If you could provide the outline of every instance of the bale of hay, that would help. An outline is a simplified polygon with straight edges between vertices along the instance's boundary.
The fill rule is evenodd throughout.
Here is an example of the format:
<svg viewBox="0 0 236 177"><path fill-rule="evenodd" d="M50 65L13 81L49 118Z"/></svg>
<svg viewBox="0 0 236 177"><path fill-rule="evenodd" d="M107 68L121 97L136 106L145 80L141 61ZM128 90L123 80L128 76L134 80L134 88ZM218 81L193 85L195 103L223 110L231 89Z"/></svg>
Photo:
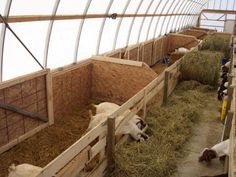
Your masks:
<svg viewBox="0 0 236 177"><path fill-rule="evenodd" d="M209 34L203 41L201 45L200 50L206 50L215 51L219 51L223 52L225 57L229 58L230 56L230 49L231 51L230 44L230 39L229 37L217 36L217 34Z"/></svg>
<svg viewBox="0 0 236 177"><path fill-rule="evenodd" d="M149 128L147 132L150 136L149 140L141 143L133 142L129 142L123 146L116 149L116 167L114 171L107 175L111 177L149 177L153 176L158 177L166 177L171 176L176 169L178 157L183 157L184 154L183 147L186 142L191 136L192 132L192 128L199 119L200 118L201 110L207 103L207 98L209 98L209 92L203 91L206 87L194 81L185 81L180 84L169 99L166 105L160 108L158 103L151 105L148 109L147 121L149 125Z"/></svg>
<svg viewBox="0 0 236 177"><path fill-rule="evenodd" d="M208 84L213 86L217 86L219 78L220 72L220 62L223 55L221 52L203 51L193 51L188 53L182 58L180 70L182 74L182 79L185 80L195 80L200 82L203 84Z"/></svg>

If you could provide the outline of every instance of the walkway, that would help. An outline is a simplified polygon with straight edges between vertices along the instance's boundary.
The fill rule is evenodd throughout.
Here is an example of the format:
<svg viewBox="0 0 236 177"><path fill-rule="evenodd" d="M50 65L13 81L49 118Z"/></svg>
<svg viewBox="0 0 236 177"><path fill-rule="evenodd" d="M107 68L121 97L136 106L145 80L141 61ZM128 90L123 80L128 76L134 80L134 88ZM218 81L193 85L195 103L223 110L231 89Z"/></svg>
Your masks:
<svg viewBox="0 0 236 177"><path fill-rule="evenodd" d="M176 173L171 177L198 177L207 175L211 175L210 176L223 173L223 164L217 159L212 160L211 164L203 163L199 163L198 158L201 151L206 147L210 147L219 142L221 138L222 128L223 130L223 124L219 120L220 114L218 110L221 105L221 103L216 100L216 94L212 94L209 99L209 103L207 107L203 110L201 119L197 125L193 130L194 134L193 136L187 144L185 148L186 154L185 158L181 159L178 165L178 169Z"/></svg>

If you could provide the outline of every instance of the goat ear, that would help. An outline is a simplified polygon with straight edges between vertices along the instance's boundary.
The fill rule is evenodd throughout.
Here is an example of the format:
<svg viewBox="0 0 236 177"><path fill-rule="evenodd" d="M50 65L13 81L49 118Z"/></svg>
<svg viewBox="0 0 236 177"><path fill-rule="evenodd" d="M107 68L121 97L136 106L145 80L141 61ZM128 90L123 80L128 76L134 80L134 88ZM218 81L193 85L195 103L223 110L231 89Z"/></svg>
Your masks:
<svg viewBox="0 0 236 177"><path fill-rule="evenodd" d="M204 148L204 149L201 153L200 157L199 157L198 161L201 162L205 160L206 160L208 155L207 156L208 152L209 149L208 148Z"/></svg>
<svg viewBox="0 0 236 177"><path fill-rule="evenodd" d="M8 169L9 174L11 171L15 171L16 169L16 167L14 163L12 164L11 165Z"/></svg>
<svg viewBox="0 0 236 177"><path fill-rule="evenodd" d="M98 105L92 104L91 105L96 108L97 108Z"/></svg>

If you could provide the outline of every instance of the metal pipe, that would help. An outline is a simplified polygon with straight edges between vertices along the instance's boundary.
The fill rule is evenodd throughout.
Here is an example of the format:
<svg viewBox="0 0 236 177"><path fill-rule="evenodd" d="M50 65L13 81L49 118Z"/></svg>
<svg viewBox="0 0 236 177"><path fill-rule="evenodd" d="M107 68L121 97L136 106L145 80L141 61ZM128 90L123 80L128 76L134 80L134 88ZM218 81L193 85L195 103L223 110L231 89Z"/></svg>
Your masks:
<svg viewBox="0 0 236 177"><path fill-rule="evenodd" d="M146 17L145 16L142 20L139 30L137 41L136 43L139 43L142 29L143 29L143 25L145 21ZM147 14L151 6L154 1L155 0L152 0L149 4L148 8L146 10L145 14Z"/></svg>
<svg viewBox="0 0 236 177"><path fill-rule="evenodd" d="M130 27L128 33L127 39L126 42L126 46L128 46L130 38L130 37L132 30L135 19L138 12L141 6L144 1L142 0L141 0L138 5L137 10L136 8L135 14L131 22Z"/></svg>
<svg viewBox="0 0 236 177"><path fill-rule="evenodd" d="M177 31L179 31L179 27L180 28L183 26L180 27L181 23L182 24L183 18L186 16L182 15L184 16L181 16L177 24ZM189 7L190 7L195 3L191 2L185 7L184 11L183 9L183 14L188 11Z"/></svg>
<svg viewBox="0 0 236 177"><path fill-rule="evenodd" d="M101 41L102 35L104 28L105 23L107 18L103 18L102 25L101 23L98 39L97 37L97 42L96 55L98 55L100 47L100 43ZM114 1L115 0L110 0L110 1L106 10L105 14L108 14L111 7Z"/></svg>
<svg viewBox="0 0 236 177"><path fill-rule="evenodd" d="M161 17L158 17L155 27L153 35L153 40L155 38L158 24L159 24L160 18ZM161 15L163 13L164 9L164 7L167 7L165 6L169 3L167 2L171 2L167 0L166 1L161 11Z"/></svg>
<svg viewBox="0 0 236 177"><path fill-rule="evenodd" d="M186 0L183 0L181 4L181 6L178 10L177 12L180 12L178 11L182 12L182 11L188 3L188 0L187 0L185 4L184 1ZM175 21L177 22L181 15L177 16L179 17L175 16L174 15L174 19L171 27L172 30L174 28L174 24L176 24ZM176 25L174 30L175 32L176 30ZM177 17L177 21L176 19Z"/></svg>
<svg viewBox="0 0 236 177"><path fill-rule="evenodd" d="M5 23L2 27L2 29L0 35L0 82L2 82L3 78L3 59L4 51L5 39L6 31L6 27ZM10 8L11 8L12 0L8 0L5 7L4 13L3 15L7 17L9 16Z"/></svg>
<svg viewBox="0 0 236 177"><path fill-rule="evenodd" d="M84 17L80 22L80 24L78 30L75 44L74 53L74 63L78 62L77 61L79 47L81 35L85 19ZM83 14L85 17L87 13L89 8L92 1L93 0L88 0L83 12Z"/></svg>
<svg viewBox="0 0 236 177"><path fill-rule="evenodd" d="M201 5L202 6L195 4L197 5L193 5L190 10L190 13L197 13L198 12L198 8L199 9L203 6ZM195 18L193 17L195 16L189 16L185 19L184 26L187 26L187 28L189 23L190 25L190 20ZM199 8L197 7L200 6ZM201 3L201 0L200 1Z"/></svg>
<svg viewBox="0 0 236 177"><path fill-rule="evenodd" d="M206 4L207 2L207 0L204 1L206 2L203 2L203 4L197 13L200 13ZM196 17L192 17L194 18L189 22L192 24L194 24L194 21L198 20L197 19ZM196 27L196 22L195 25ZM200 19L200 16L199 17ZM196 19L197 20L195 20L195 19Z"/></svg>
<svg viewBox="0 0 236 177"><path fill-rule="evenodd" d="M44 67L47 67L48 54L50 42L52 30L54 22L53 18L52 21L51 19L48 27L48 30L46 38L44 53L44 57L43 64ZM56 0L58 1L55 1L54 7L52 13L52 17L55 16L56 13L60 3L60 0Z"/></svg>
<svg viewBox="0 0 236 177"><path fill-rule="evenodd" d="M1 19L4 23L6 27L15 37L27 51L38 64L43 70L44 68L34 55L32 53L23 42L12 29L3 18L1 14L0 13L0 17Z"/></svg>
<svg viewBox="0 0 236 177"><path fill-rule="evenodd" d="M154 13L155 15L161 3L161 0L159 0L159 1L155 9L152 17L149 24L148 30L146 36L146 40L147 42L150 31L152 23L154 18Z"/></svg>
<svg viewBox="0 0 236 177"><path fill-rule="evenodd" d="M121 17L118 23L115 35L113 43L113 48L111 49L115 50L117 42L117 40L120 29L123 19L123 17ZM125 7L122 12L122 15L124 15L131 1L132 0L128 0L126 3Z"/></svg>
<svg viewBox="0 0 236 177"><path fill-rule="evenodd" d="M170 22L172 18L173 17L170 17L167 23L165 33L164 33L165 35L168 31ZM177 8L177 5L180 4L182 3L179 3L175 6L174 5L173 9L171 13L174 13L175 8Z"/></svg>

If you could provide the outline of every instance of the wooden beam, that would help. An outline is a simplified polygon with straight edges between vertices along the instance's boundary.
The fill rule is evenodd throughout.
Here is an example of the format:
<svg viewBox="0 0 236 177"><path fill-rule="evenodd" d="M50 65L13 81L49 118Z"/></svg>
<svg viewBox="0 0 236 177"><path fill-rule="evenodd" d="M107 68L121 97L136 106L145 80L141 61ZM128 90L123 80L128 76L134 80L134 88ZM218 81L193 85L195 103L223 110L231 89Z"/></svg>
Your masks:
<svg viewBox="0 0 236 177"><path fill-rule="evenodd" d="M201 13L214 13L227 14L236 14L236 11L234 10L221 10L207 9L203 9Z"/></svg>
<svg viewBox="0 0 236 177"><path fill-rule="evenodd" d="M82 19L107 18L111 18L111 15L113 14L89 14L85 15L58 15L54 16L48 15L22 15L5 17L3 18L5 19L7 23L25 22L40 21L59 20L71 20ZM193 16L197 16L200 14L191 14L187 13L185 14L178 13L174 14L134 14L117 14L116 18L121 18L140 17L145 17L162 16L184 16L188 15ZM1 19L0 22L1 23L3 23Z"/></svg>
<svg viewBox="0 0 236 177"><path fill-rule="evenodd" d="M233 116L235 114L231 111L229 111L225 120L225 124L223 130L222 138L221 141L223 141L229 138L231 128Z"/></svg>
<svg viewBox="0 0 236 177"><path fill-rule="evenodd" d="M0 102L0 108L5 109L10 111L15 112L28 117L33 119L38 120L45 122L49 121L48 120L47 118L36 113L26 111L14 105Z"/></svg>
<svg viewBox="0 0 236 177"><path fill-rule="evenodd" d="M127 65L139 67L142 67L143 65L143 63L141 62L129 60L121 59L114 58L110 57L100 56L92 56L91 59L94 60L100 61L113 63Z"/></svg>
<svg viewBox="0 0 236 177"><path fill-rule="evenodd" d="M115 144L115 118L108 117L108 124L107 141L107 149L108 169L111 170L114 168L114 164L115 160L114 160Z"/></svg>
<svg viewBox="0 0 236 177"><path fill-rule="evenodd" d="M52 125L54 122L54 117L53 102L53 94L52 79L52 74L50 73L48 73L46 77L46 82L47 98L47 103L48 119L49 125Z"/></svg>
<svg viewBox="0 0 236 177"><path fill-rule="evenodd" d="M43 69L45 70L41 70L36 72L21 76L15 78L10 80L6 81L0 83L0 89L2 89L13 86L14 85L16 85L24 82L35 78L38 77L45 75L49 72L49 69Z"/></svg>
<svg viewBox="0 0 236 177"><path fill-rule="evenodd" d="M167 102L168 93L168 89L169 75L170 75L169 71L165 71L164 87L164 92L163 103L166 104Z"/></svg>

